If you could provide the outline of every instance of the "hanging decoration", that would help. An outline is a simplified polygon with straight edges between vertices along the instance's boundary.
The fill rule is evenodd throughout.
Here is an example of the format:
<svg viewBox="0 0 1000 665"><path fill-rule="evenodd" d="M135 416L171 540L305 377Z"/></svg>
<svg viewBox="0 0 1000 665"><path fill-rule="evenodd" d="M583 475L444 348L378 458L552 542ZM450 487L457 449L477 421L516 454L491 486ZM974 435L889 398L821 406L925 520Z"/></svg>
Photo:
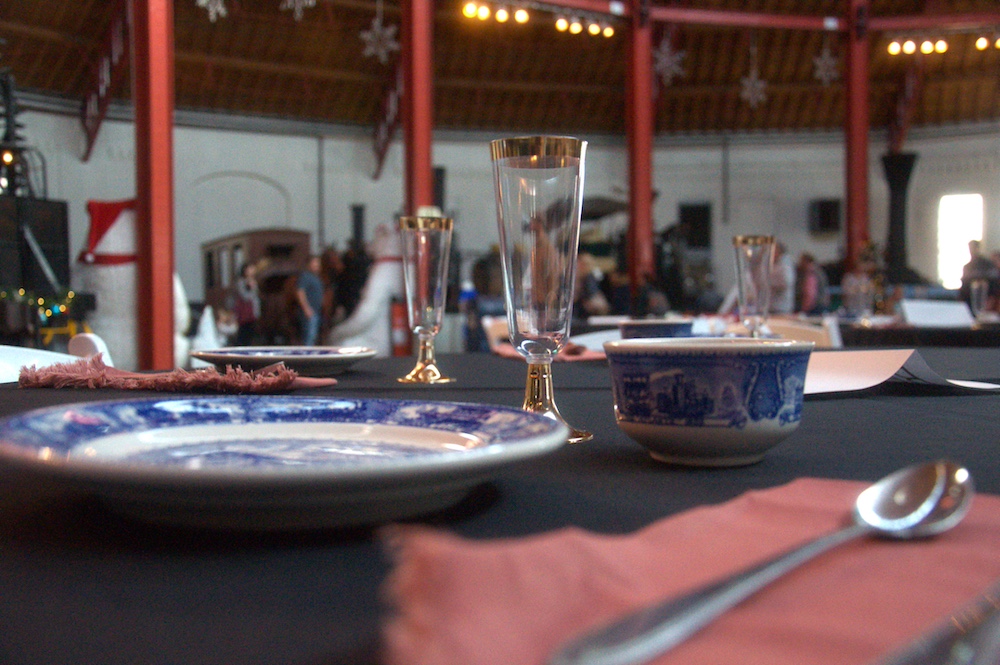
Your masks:
<svg viewBox="0 0 1000 665"><path fill-rule="evenodd" d="M387 64L391 53L399 51L400 46L396 39L397 25L383 25L383 9L382 0L376 0L376 14L369 29L361 31L360 37L365 43L363 57L376 57L383 64Z"/></svg>
<svg viewBox="0 0 1000 665"><path fill-rule="evenodd" d="M653 53L654 61L654 70L659 76L664 86L670 86L676 77L683 77L686 73L682 65L686 55L686 51L674 49L670 35L665 34L658 47Z"/></svg>
<svg viewBox="0 0 1000 665"><path fill-rule="evenodd" d="M760 78L758 68L756 35L751 36L750 55L750 73L741 79L741 88L740 97L749 104L751 108L755 108L765 101L767 96L766 93L767 82Z"/></svg>
<svg viewBox="0 0 1000 665"><path fill-rule="evenodd" d="M825 86L829 86L833 81L840 79L839 62L837 58L832 52L830 44L829 35L825 35L823 45L820 55L813 58L814 66L814 78L821 82Z"/></svg>
<svg viewBox="0 0 1000 665"><path fill-rule="evenodd" d="M224 3L224 0L197 0L197 6L203 8L208 12L209 18L212 23L215 23L219 17L227 17L227 10Z"/></svg>
<svg viewBox="0 0 1000 665"><path fill-rule="evenodd" d="M279 8L281 11L292 10L295 21L302 21L304 9L315 7L316 0L283 0Z"/></svg>

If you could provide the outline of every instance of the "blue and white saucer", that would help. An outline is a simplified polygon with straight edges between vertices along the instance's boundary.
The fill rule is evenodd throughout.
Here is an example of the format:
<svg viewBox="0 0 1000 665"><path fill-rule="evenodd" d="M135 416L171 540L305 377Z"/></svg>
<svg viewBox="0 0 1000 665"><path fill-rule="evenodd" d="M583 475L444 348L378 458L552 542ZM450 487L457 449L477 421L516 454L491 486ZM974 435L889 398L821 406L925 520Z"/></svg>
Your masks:
<svg viewBox="0 0 1000 665"><path fill-rule="evenodd" d="M328 376L342 372L358 361L374 357L377 353L374 349L362 346L340 347L306 346L251 346L246 347L228 347L210 350L192 351L190 356L215 365L222 371L227 365L238 366L247 371L259 369L278 362L283 362L286 366L304 376Z"/></svg>
<svg viewBox="0 0 1000 665"><path fill-rule="evenodd" d="M460 501L471 488L491 478L506 465L552 451L563 444L568 434L565 426L539 415L508 407L464 403L273 396L214 396L84 403L37 410L0 420L0 471L13 471L20 478L98 495L113 509L147 520L205 527L262 530L335 527L393 521L439 510Z"/></svg>

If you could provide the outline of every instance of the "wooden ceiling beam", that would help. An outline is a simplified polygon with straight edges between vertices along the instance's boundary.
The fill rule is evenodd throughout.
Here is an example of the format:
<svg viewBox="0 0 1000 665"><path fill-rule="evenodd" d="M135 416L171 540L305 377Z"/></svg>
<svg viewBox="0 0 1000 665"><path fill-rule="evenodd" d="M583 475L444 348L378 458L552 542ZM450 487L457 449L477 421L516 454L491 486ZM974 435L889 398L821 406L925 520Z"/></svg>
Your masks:
<svg viewBox="0 0 1000 665"><path fill-rule="evenodd" d="M872 16L869 20L869 29L874 31L887 32L898 32L916 30L934 30L969 31L979 29L1000 27L1000 12L982 12L978 13L950 14L920 14L901 16Z"/></svg>
<svg viewBox="0 0 1000 665"><path fill-rule="evenodd" d="M0 19L0 32L5 32L13 35L70 46L87 50L98 49L97 40L90 40L79 38L61 31L25 24L20 22Z"/></svg>
<svg viewBox="0 0 1000 665"><path fill-rule="evenodd" d="M210 55L188 51L180 51L175 55L178 66L198 65L204 67L210 66L258 74L267 74L285 77L306 77L320 80L339 81L373 84L380 83L376 78L356 71L340 70L331 70L323 67L283 64L233 57Z"/></svg>
<svg viewBox="0 0 1000 665"><path fill-rule="evenodd" d="M481 90L508 93L554 93L561 94L565 93L586 95L595 94L620 94L620 86L613 83L601 84L575 84L544 81L522 81L482 80L463 78L440 78L435 80L435 86L444 89L463 90Z"/></svg>

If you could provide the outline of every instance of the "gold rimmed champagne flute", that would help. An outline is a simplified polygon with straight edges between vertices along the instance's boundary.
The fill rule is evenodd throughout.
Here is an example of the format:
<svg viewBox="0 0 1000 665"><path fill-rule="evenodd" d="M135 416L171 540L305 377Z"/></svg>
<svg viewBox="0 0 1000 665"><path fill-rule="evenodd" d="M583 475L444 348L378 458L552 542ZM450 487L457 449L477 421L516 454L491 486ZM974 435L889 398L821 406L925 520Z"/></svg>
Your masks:
<svg viewBox="0 0 1000 665"><path fill-rule="evenodd" d="M767 235L742 235L733 237L733 243L735 254L739 315L744 326L749 330L751 337L760 337L769 312L771 295L771 275L774 256L775 237Z"/></svg>
<svg viewBox="0 0 1000 665"><path fill-rule="evenodd" d="M507 315L511 342L529 365L523 408L565 423L555 404L551 368L552 361L569 337L580 227L586 142L570 137L532 136L496 140L490 143L493 168ZM566 425L570 428L569 443L591 440L592 433Z"/></svg>
<svg viewBox="0 0 1000 665"><path fill-rule="evenodd" d="M433 384L453 382L452 378L444 377L436 364L434 349L434 338L440 330L445 302L446 280L451 244L453 220L445 217L405 216L398 219L401 234L405 289L410 327L418 337L419 345L416 365L406 376L399 378L398 382Z"/></svg>

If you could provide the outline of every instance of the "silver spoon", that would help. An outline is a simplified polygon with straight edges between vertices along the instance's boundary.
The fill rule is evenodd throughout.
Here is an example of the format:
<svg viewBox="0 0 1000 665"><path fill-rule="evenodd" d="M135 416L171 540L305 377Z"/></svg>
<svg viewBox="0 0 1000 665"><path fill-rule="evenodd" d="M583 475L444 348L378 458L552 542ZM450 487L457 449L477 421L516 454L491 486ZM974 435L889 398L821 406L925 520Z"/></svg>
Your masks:
<svg viewBox="0 0 1000 665"><path fill-rule="evenodd" d="M858 496L853 511L853 523L848 527L819 538L746 570L688 594L640 610L564 645L548 660L548 665L633 665L646 662L679 644L723 613L786 573L829 549L865 535L875 535L899 539L908 539L937 535L955 526L969 510L974 492L972 479L966 468L949 461L938 461L904 468L889 475L869 487Z"/></svg>

